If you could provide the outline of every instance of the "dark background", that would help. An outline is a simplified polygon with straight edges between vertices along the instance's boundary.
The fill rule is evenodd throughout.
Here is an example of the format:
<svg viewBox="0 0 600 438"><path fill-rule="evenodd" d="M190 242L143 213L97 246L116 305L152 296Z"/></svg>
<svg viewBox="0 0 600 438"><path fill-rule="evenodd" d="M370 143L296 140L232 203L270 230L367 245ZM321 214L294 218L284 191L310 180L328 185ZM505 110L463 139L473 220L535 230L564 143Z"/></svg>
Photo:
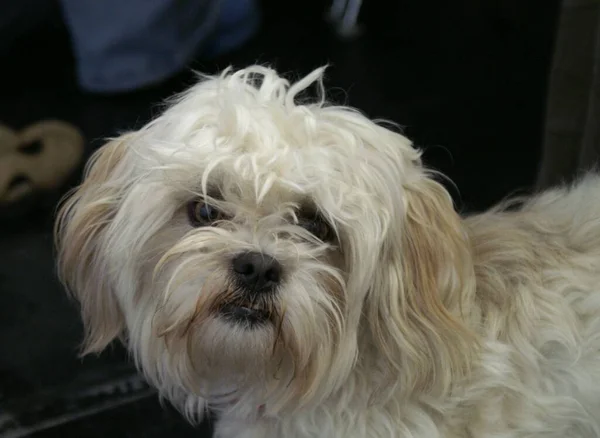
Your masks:
<svg viewBox="0 0 600 438"><path fill-rule="evenodd" d="M365 1L359 18L364 34L350 41L339 38L323 16L329 2L263 0L263 24L258 35L244 47L222 58L206 61L199 57L190 67L212 74L230 64L239 67L256 62L271 64L294 78L328 62L327 79L331 100L357 107L373 118L389 119L403 126L406 134L425 150L425 163L447 174L459 189L451 190L462 212L483 210L508 195L532 187L540 163L545 102L558 10L558 0L430 0ZM135 437L208 436L208 423L197 431L183 422L169 407L161 407L156 396L134 372L120 346L98 358L77 359L77 346L82 334L76 307L69 302L54 275L51 231L53 202L41 204L24 216L1 225L0 232L0 437ZM192 82L186 72L155 88L119 96L99 96L80 93L75 81L73 56L58 7L44 11L44 20L19 39L0 44L0 123L19 129L43 118L59 118L77 125L87 137L87 155L101 143L101 138L141 124L157 111L156 103Z"/></svg>

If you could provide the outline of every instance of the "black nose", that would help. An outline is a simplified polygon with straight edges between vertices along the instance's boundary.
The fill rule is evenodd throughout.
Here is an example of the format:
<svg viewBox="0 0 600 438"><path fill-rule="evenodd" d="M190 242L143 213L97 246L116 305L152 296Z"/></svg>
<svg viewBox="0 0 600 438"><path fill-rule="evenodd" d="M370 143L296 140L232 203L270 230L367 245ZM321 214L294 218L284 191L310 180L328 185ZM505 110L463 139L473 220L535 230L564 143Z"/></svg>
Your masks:
<svg viewBox="0 0 600 438"><path fill-rule="evenodd" d="M280 282L282 269L280 263L272 257L262 253L256 252L247 252L236 256L233 260L233 270L238 280L243 286L256 290L264 290L273 288Z"/></svg>

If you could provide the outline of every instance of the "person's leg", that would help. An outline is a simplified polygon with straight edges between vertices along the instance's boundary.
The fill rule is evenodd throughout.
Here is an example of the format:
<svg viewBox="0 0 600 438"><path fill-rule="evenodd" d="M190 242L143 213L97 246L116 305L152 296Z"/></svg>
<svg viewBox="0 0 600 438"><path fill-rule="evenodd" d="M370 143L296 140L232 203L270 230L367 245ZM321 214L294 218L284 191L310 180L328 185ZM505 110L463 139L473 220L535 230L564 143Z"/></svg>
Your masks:
<svg viewBox="0 0 600 438"><path fill-rule="evenodd" d="M579 159L580 168L585 171L591 169L600 170L600 7L596 7L596 25L594 38L595 42L593 54L593 74L589 96L587 117L586 119L581 153Z"/></svg>
<svg viewBox="0 0 600 438"><path fill-rule="evenodd" d="M60 0L72 38L77 64L79 81L82 88L88 91L113 93L135 90L161 81L180 71L190 60L204 49L218 52L239 44L253 34L258 24L257 9L255 0L101 0ZM237 16L234 25L245 32L238 32L239 36L221 47L213 40L225 37L216 33L229 15Z"/></svg>
<svg viewBox="0 0 600 438"><path fill-rule="evenodd" d="M595 118L599 112L598 105L600 79L596 78L600 64L599 57L600 8L595 0L564 0L558 25L558 31L548 93L541 166L537 180L537 189L541 190L572 180L581 171L594 165L596 153L594 144L597 140L598 122Z"/></svg>
<svg viewBox="0 0 600 438"><path fill-rule="evenodd" d="M221 55L237 48L255 34L258 29L260 22L260 15L257 0L221 0L220 12L217 26L214 33L205 46L202 47L202 55L206 57L213 57Z"/></svg>

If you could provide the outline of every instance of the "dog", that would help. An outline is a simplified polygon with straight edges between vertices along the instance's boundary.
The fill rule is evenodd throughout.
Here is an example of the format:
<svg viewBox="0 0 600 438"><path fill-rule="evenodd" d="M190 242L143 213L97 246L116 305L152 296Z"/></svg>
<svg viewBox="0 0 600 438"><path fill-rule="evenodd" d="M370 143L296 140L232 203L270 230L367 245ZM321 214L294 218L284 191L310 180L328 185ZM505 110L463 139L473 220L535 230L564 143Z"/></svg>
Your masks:
<svg viewBox="0 0 600 438"><path fill-rule="evenodd" d="M326 102L323 67L293 82L273 69L258 65L201 77L196 85L169 100L163 113L138 131L124 133L98 150L88 164L83 182L61 204L55 227L59 276L80 305L85 331L82 354L100 353L114 340L122 341L149 382L194 424L210 410L216 414L215 436L222 438L435 438L600 437L600 177L590 174L569 185L498 206L481 214L461 217L438 174L422 165L422 152L392 126L371 120L355 109ZM306 97L315 88L317 98Z"/></svg>

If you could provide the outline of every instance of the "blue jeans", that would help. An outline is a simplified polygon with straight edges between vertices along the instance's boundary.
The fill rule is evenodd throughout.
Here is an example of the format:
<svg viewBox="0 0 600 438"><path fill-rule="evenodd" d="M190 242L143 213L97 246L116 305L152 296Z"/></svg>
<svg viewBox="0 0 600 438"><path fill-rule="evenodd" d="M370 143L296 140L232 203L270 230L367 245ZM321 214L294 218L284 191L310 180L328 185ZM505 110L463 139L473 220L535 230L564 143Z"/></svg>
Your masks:
<svg viewBox="0 0 600 438"><path fill-rule="evenodd" d="M258 28L260 19L256 0L60 0L65 19L70 30L73 47L77 62L77 72L80 86L86 90L96 92L119 92L132 90L159 82L178 72L197 55L209 57L221 54L237 47L253 35Z"/></svg>

